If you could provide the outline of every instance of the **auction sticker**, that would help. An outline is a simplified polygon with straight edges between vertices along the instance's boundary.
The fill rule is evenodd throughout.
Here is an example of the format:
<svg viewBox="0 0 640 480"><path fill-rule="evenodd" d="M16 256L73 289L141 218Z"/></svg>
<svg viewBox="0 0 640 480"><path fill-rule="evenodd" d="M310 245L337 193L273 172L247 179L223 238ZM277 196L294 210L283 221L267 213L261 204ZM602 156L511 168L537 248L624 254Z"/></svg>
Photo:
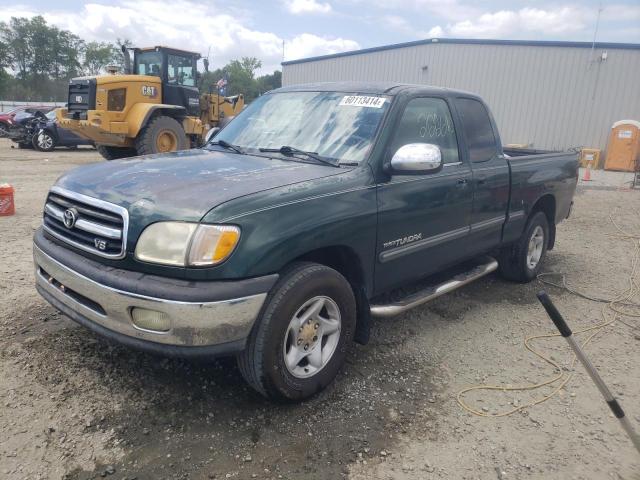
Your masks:
<svg viewBox="0 0 640 480"><path fill-rule="evenodd" d="M359 107L380 108L384 105L386 99L381 97L367 96L353 95L343 97L339 104L341 106L355 106Z"/></svg>

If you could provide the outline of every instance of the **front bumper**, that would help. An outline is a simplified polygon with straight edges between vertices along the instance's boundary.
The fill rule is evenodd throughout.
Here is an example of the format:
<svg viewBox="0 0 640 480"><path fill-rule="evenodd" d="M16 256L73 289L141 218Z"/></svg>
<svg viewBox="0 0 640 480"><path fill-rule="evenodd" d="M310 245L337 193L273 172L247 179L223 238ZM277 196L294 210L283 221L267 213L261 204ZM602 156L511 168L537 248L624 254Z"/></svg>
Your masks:
<svg viewBox="0 0 640 480"><path fill-rule="evenodd" d="M166 355L183 356L220 355L238 352L242 349L270 289L277 279L277 275L236 282L191 282L151 276L104 266L49 241L39 229L34 238L34 255L36 288L45 299L64 314L99 334L132 347ZM133 322L131 311L134 307L165 313L170 320L170 330L161 332L139 328ZM207 301L202 295L210 295ZM130 289L123 290L128 284Z"/></svg>
<svg viewBox="0 0 640 480"><path fill-rule="evenodd" d="M76 119L68 117L68 109L61 108L56 110L56 117L59 127L67 129L84 138L94 141L95 143L122 147L131 146L131 139L129 139L129 126L128 122L122 121L110 121L104 111L96 110L91 110L87 111L87 119Z"/></svg>

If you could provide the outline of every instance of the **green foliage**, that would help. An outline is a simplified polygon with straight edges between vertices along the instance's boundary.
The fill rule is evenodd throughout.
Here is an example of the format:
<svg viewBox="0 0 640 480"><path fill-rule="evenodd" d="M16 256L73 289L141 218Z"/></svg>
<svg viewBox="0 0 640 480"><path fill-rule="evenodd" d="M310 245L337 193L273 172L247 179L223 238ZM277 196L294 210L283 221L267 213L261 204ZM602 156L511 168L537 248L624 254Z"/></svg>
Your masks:
<svg viewBox="0 0 640 480"><path fill-rule="evenodd" d="M85 45L84 53L83 70L84 75L96 75L103 74L106 72L105 68L109 65L120 65L122 54L115 45L105 42L90 42Z"/></svg>
<svg viewBox="0 0 640 480"><path fill-rule="evenodd" d="M228 78L228 84L224 93L229 96L242 93L245 97L245 101L249 102L265 92L281 86L281 72L277 71L272 74L261 76L256 78L256 72L262 65L261 61L254 57L243 57L239 60L233 60L221 69L217 69L211 72L205 72L201 77L199 84L200 92L216 92L216 82L225 76Z"/></svg>
<svg viewBox="0 0 640 480"><path fill-rule="evenodd" d="M13 17L7 22L0 22L0 98L7 100L46 101L65 101L67 96L68 80L79 75L102 75L108 65L118 65L122 72L124 65L124 58L121 51L121 45L132 47L132 42L127 39L117 39L115 43L101 42L86 42L70 32L48 24L41 15L31 18L19 18ZM215 83L226 75L228 82L225 95L245 94L245 100L249 101L271 89L280 87L281 81L281 72L277 71L272 74L256 77L256 73L262 66L261 61L254 57L242 57L241 59L232 61L222 68L201 75L198 84L202 92L216 91Z"/></svg>

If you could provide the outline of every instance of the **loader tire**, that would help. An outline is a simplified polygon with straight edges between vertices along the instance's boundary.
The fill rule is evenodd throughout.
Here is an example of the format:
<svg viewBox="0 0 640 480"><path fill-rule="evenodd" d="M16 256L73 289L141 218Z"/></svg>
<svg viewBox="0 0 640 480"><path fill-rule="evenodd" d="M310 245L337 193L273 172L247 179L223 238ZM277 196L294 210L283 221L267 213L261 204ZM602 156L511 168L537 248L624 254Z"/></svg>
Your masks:
<svg viewBox="0 0 640 480"><path fill-rule="evenodd" d="M117 147L101 145L96 145L95 147L98 152L101 156L107 160L114 160L124 158L132 157L137 155L136 151L132 148L122 147Z"/></svg>
<svg viewBox="0 0 640 480"><path fill-rule="evenodd" d="M143 128L136 139L136 149L139 155L143 155L159 153L166 153L181 150L186 150L189 146L189 142L182 126L178 121L173 118L166 116L157 116L150 120L146 127Z"/></svg>

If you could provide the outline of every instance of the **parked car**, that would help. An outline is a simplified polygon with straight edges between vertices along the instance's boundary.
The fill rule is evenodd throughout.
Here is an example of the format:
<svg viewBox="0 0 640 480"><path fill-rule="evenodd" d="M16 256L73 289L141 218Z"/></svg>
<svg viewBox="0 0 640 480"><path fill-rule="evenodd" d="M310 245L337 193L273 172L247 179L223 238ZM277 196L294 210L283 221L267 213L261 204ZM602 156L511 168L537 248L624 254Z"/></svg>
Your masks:
<svg viewBox="0 0 640 480"><path fill-rule="evenodd" d="M23 112L28 113L33 115L36 111L40 111L46 114L54 109L55 107L43 105L29 105L27 106L20 106L12 108L4 112L0 112L0 128L7 129L12 125L14 117L19 113Z"/></svg>
<svg viewBox="0 0 640 480"><path fill-rule="evenodd" d="M46 121L40 124L38 130L34 135L32 140L34 148L41 151L51 151L57 147L61 146L74 149L82 145L93 145L92 141L81 137L69 130L62 128L57 125L55 110L46 114Z"/></svg>
<svg viewBox="0 0 640 480"><path fill-rule="evenodd" d="M12 119L8 121L5 127L0 128L0 137L7 138L18 144L18 148L32 148L32 140L33 136L37 130L40 122L47 119L42 111L37 110L33 113L23 111L17 112Z"/></svg>
<svg viewBox="0 0 640 480"><path fill-rule="evenodd" d="M386 84L338 83L285 87L259 97L213 138L206 148L83 166L63 175L52 188L45 203L43 225L33 237L37 289L44 298L71 319L112 340L162 355L195 356L236 355L242 376L260 393L275 400L296 401L310 397L327 386L337 374L352 340L367 343L371 316L394 316L498 269L505 278L524 283L536 278L548 250L554 247L557 224L569 215L579 173L576 153L540 153L506 158L493 117L482 99L470 93L433 87Z"/></svg>

